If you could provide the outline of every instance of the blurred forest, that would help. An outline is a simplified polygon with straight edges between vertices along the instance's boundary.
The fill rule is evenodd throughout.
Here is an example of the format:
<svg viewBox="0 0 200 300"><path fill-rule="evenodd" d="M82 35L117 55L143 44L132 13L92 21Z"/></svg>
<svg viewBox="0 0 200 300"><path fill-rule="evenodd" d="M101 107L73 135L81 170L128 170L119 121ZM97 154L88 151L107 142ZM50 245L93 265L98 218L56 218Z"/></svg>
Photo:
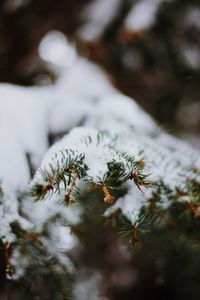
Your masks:
<svg viewBox="0 0 200 300"><path fill-rule="evenodd" d="M39 84L48 84L55 81L56 77L39 55L38 48L43 37L49 30L57 30L63 32L76 47L79 53L102 66L108 73L113 83L120 91L132 97L164 127L169 132L187 139L196 147L200 147L200 4L199 0L173 0L169 1L139 0L116 0L117 6L113 8L113 15L108 20L106 14L101 16L101 22L94 20L87 12L86 8L96 1L88 0L0 0L0 81L13 83L27 86ZM180 234L179 229L185 226L183 218L175 231L173 224L169 224L170 230L152 228L152 232L148 236L140 237L140 241L133 256L127 258L123 252L116 236L110 229L109 225L103 229L95 207L90 208L89 215L94 217L89 218L87 238L93 240L92 244L84 239L83 244L88 246L70 254L80 267L80 276L90 277L85 266L100 269L108 280L104 282L103 288L110 299L118 300L123 299L166 299L177 300L192 299L199 300L200 255L198 247L193 247L192 240L198 237L199 220L194 220L196 228L190 226L183 230L185 235ZM157 8L150 22L137 27L129 21L131 11L141 2L146 3L157 3ZM84 25L101 28L98 33L87 36L83 31ZM20 299L16 291L21 288L16 282L12 288L11 299ZM150 8L144 5L144 19ZM53 280L48 282L42 282L51 289ZM172 215L176 213L177 207L172 207ZM53 299L47 295L42 299ZM97 231L102 233L97 238ZM7 291L11 284L7 284Z"/></svg>
<svg viewBox="0 0 200 300"><path fill-rule="evenodd" d="M157 119L161 125L171 132L184 136L190 140L194 145L199 146L198 132L200 131L200 88L199 84L200 76L200 4L198 0L189 0L160 1L154 0L144 1L125 0L107 1L76 0L72 1L66 0L55 1L51 0L1 0L0 5L0 81L16 83L24 85L32 85L44 80L45 76L53 80L53 74L49 73L44 63L38 55L38 46L43 36L50 30L57 30L65 33L70 40L74 42L80 53L104 67L111 77L114 84L123 92L132 97ZM143 2L143 6L138 9L139 23L134 26L129 20L131 10ZM89 38L81 29L86 25L92 28L99 27L97 34L92 34ZM95 2L102 2L103 15L101 19L101 6L96 4L87 15L87 6ZM104 14L109 1L113 7L112 16ZM148 23L148 17L153 14ZM100 16L95 18L95 13Z"/></svg>

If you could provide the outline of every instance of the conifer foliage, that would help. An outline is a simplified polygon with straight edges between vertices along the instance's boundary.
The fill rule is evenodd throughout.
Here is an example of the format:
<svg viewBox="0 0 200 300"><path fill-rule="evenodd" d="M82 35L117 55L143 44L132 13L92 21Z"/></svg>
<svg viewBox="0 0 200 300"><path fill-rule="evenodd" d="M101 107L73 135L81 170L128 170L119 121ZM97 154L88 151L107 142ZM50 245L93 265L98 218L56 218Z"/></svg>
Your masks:
<svg viewBox="0 0 200 300"><path fill-rule="evenodd" d="M56 83L40 87L22 87L6 84L0 85L0 122L0 138L2 142L0 149L1 168L0 174L0 274L2 281L2 289L0 299L45 300L90 300L151 299L146 290L152 286L157 290L166 292L170 286L180 285L176 299L169 294L169 299L182 300L187 295L186 299L198 300L199 294L200 256L199 252L200 208L200 158L199 151L194 149L187 143L167 133L155 123L153 119L137 105L133 99L123 95L111 84L107 76L99 67L79 56L74 48L60 32L51 32L45 37L38 50L42 59L50 59L49 68L59 75ZM107 65L104 47L100 48L100 40L104 44L110 35L117 44L124 45L148 31L148 27L153 28L159 9L164 7L165 1L124 1L97 1L85 1L86 9L81 18L87 17L85 24L73 33L80 45L84 42L90 48L97 46L97 54L102 55L102 64ZM144 7L152 8L153 19L146 18L137 20L136 13ZM98 12L104 2L109 4L105 22L98 18ZM187 278L184 268L190 271L191 283L182 287L182 281ZM109 45L109 55L113 53L113 47ZM170 269L177 267L177 275ZM123 12L116 17L121 7ZM10 114L11 118L5 118L6 113ZM47 53L48 47L54 50ZM16 107L12 99L16 99ZM58 50L60 57L55 55ZM157 293L154 298L159 299Z"/></svg>

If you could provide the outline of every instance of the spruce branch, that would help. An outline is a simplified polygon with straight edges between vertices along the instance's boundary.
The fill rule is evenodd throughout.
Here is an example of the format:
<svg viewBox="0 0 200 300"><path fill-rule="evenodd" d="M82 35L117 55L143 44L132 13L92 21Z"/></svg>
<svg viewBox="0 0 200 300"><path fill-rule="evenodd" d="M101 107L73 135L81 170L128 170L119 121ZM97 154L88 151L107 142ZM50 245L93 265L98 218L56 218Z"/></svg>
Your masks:
<svg viewBox="0 0 200 300"><path fill-rule="evenodd" d="M58 159L58 155L56 152L51 162L49 162L48 166L48 170L44 168L41 168L37 171L41 174L42 182L37 183L37 182L32 185L30 191L31 196L32 196L38 200L43 199L50 194L59 191L62 184L65 188L70 185L74 175L79 179L85 176L86 167L83 163L84 158L84 154L77 155L72 149L66 149L60 152L60 160Z"/></svg>
<svg viewBox="0 0 200 300"><path fill-rule="evenodd" d="M142 171L144 163L136 161L134 157L117 149L116 138L111 136L107 133L103 133L98 131L93 133L93 136L88 135L81 137L79 147L61 149L48 159L38 171L30 185L30 194L37 199L43 199L50 194L54 194L59 193L64 190L67 191L64 202L69 203L73 192L77 186L77 182L82 182L88 186L87 190L101 189L103 193L105 202L112 205L115 201L115 197L111 195L109 190L114 188L118 189L129 180L134 178L134 182L138 187L143 186L150 186L150 182L146 181L148 176L143 174ZM92 172L93 166L91 165L90 158L94 164L96 160L98 162L97 169Z"/></svg>
<svg viewBox="0 0 200 300"><path fill-rule="evenodd" d="M156 223L163 222L168 226L176 226L168 213L168 208L175 202L191 202L194 208L194 203L198 201L199 196L198 175L198 168L191 168L191 162L188 160L181 165L180 158L176 149L171 145L161 149L160 147L154 149L154 145L149 141L151 149L146 148L141 150L141 146L134 154L129 151L131 143L123 141L123 148L121 145L121 141L119 137L110 135L108 132L97 132L99 131L83 128L77 128L61 140L60 144L48 153L41 166L30 185L31 189L31 195L39 199L43 199L49 195L53 194L55 198L63 197L63 202L69 204L73 203L76 197L78 198L77 191L82 195L90 191L101 190L103 197L105 203L112 207L111 213L117 209L120 202L132 201L133 213L131 212L127 215L123 207L121 213L127 219L130 226L127 231L131 237L132 228L143 231L147 231L151 223ZM123 196L119 196L121 191L124 187L127 191ZM154 174L154 170L162 172L156 178ZM144 136L145 142L149 137ZM171 152L174 156L170 160ZM127 147L128 151L124 151ZM38 185L41 186L38 190Z"/></svg>

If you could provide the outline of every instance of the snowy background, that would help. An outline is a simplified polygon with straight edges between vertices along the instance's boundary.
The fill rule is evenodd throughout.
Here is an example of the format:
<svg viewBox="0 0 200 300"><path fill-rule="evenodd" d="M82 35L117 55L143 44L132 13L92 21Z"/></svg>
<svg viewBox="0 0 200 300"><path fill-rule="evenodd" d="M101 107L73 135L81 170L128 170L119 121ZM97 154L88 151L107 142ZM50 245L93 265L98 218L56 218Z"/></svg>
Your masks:
<svg viewBox="0 0 200 300"><path fill-rule="evenodd" d="M139 160L141 151L145 149L144 158L147 162L145 171L152 176L152 180L164 180L172 190L182 185L182 178L188 174L188 168L192 166L200 167L199 155L200 93L198 82L200 74L200 46L198 36L200 28L200 9L198 3L192 0L190 5L182 6L179 1L143 0L139 1L105 0L86 1L83 6L80 1L74 1L74 7L69 5L69 1L61 1L56 10L52 1L44 1L44 6L49 4L49 14L42 10L42 4L36 4L37 1L6 1L0 3L0 11L4 25L0 31L1 48L0 53L0 131L0 176L3 195L0 205L0 236L3 242L13 243L17 240L10 225L17 220L23 229L40 233L47 229L49 236L41 241L50 250L49 255L56 257L62 265L74 271L75 267L71 261L66 259L65 252L75 248L79 243L66 224L75 224L80 218L81 210L77 208L62 207L54 196L48 201L35 203L27 197L19 202L20 195L26 191L33 174L41 164L46 167L56 149L63 149L67 145L80 151L85 151L92 177L103 173L110 154L104 150L104 143L101 149L88 149L78 142L84 136L90 135L95 137L99 129L109 131L112 136L118 135L120 147L116 150L128 152ZM147 190L145 195L131 185L128 194L119 200L115 207L122 207L126 215L135 223L142 205L153 195ZM77 279L76 298L81 300L108 299L98 296L98 286L101 282L101 274L95 272ZM24 275L29 264L26 256L21 256L17 247L12 256L11 261L16 271L14 277L17 279ZM49 222L55 215L59 215L59 222ZM172 136L168 133L185 138L189 143ZM162 199L163 207L167 207L166 199ZM163 14L166 18L164 24L161 23ZM134 192L135 199L133 204L131 196ZM54 142L58 143L48 151ZM153 119L144 109L153 115Z"/></svg>

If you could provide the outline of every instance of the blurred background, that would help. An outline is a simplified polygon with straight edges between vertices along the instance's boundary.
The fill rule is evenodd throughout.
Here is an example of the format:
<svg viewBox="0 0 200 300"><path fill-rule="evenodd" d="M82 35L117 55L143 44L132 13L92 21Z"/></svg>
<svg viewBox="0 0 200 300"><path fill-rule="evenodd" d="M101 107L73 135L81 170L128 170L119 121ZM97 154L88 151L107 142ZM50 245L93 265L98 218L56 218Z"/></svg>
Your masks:
<svg viewBox="0 0 200 300"><path fill-rule="evenodd" d="M81 55L86 57L100 65L108 72L114 85L124 93L132 97L162 125L168 131L186 138L196 147L200 147L199 135L200 129L200 0L76 0L72 1L66 0L1 0L0 5L0 81L15 83L23 85L47 84L55 80L55 75L48 68L40 56L38 48L43 37L48 31L53 30L62 31L75 46Z"/></svg>
<svg viewBox="0 0 200 300"><path fill-rule="evenodd" d="M155 118L164 129L173 134L184 138L200 149L200 0L60 0L0 0L0 82L9 82L25 86L40 85L47 85L56 81L56 75L43 58L40 49L42 38L50 31L55 30L63 33L81 55L98 64L107 72L113 84L123 93L134 98L141 106ZM94 206L90 212L88 227L89 233L83 243L86 247L71 254L73 258L77 263L79 273L78 278L87 278L87 286L91 285L91 290L96 288L95 284L102 281L98 273L96 278L87 271L87 267L101 270L101 274L104 278L101 288L105 297L98 298L86 296L81 288L79 292L81 300L155 299L193 299L198 300L200 291L199 284L200 268L199 237L199 221L194 219L194 224L184 229L184 218L176 229L166 230L162 227L159 232L155 227L149 235L142 236L133 256L127 257L115 233L107 227L102 230L102 225ZM194 246L188 236L197 238L199 244ZM48 295L41 298L29 298L32 299L53 299ZM20 289L20 284L16 283L16 289ZM14 295L10 299L21 299ZM183 230L185 235L179 233Z"/></svg>

